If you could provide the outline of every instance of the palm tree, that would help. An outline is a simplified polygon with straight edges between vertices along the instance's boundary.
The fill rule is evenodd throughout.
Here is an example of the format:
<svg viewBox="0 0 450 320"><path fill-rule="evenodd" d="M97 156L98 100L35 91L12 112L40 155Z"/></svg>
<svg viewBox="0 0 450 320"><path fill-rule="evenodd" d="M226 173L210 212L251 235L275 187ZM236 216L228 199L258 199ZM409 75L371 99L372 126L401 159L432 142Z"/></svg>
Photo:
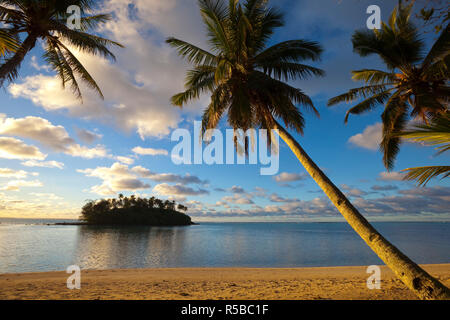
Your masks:
<svg viewBox="0 0 450 320"><path fill-rule="evenodd" d="M367 30L354 32L352 41L355 52L364 57L371 55L378 55L387 66L388 71L369 69L358 70L352 72L354 81L364 81L366 85L362 87L352 89L346 93L330 99L327 105L331 106L344 102L351 102L363 98L364 100L348 110L345 120L347 122L350 114L359 114L370 111L380 105L384 105L384 111L381 117L383 125L383 137L379 147L383 153L383 160L385 167L389 170L393 168L395 159L398 153L401 140L397 133L404 130L410 117L417 118L426 123L433 116L447 111L450 98L450 89L448 85L450 61L450 27L446 27L427 55L423 59L424 43L419 37L417 29L410 20L412 5L405 7L400 4L392 13L388 24L383 23L381 30Z"/></svg>
<svg viewBox="0 0 450 320"><path fill-rule="evenodd" d="M203 113L203 131L217 126L223 115L227 112L229 124L235 129L245 129L259 127L265 129L275 129L281 137L288 145L307 171L318 184L352 227L372 249L397 275L403 282L421 298L428 299L449 298L450 294L448 289L413 262L378 233L310 158L300 145L283 126L279 124L278 119L282 120L287 127L301 133L304 126L304 119L296 104L318 113L310 98L299 89L291 86L283 81L303 78L313 75L319 76L324 74L322 70L300 63L300 59L318 60L322 51L319 43L302 40L290 40L267 47L267 43L276 28L283 26L283 16L278 10L268 7L265 0L248 0L242 4L236 0L231 0L228 5L219 0L199 0L201 14L208 31L208 41L211 47L211 52L179 39L170 38L166 41L178 50L178 53L194 66L187 74L185 91L176 95L172 99L173 104L180 107L190 100L197 98L204 92L211 93L211 103Z"/></svg>
<svg viewBox="0 0 450 320"><path fill-rule="evenodd" d="M99 25L111 19L109 14L86 15L96 2L92 0L0 0L0 21L8 27L1 30L18 40L20 36L24 38L15 52L5 57L5 62L0 65L0 86L7 80L11 82L17 78L20 67L25 57L35 46L38 40L42 40L45 45L45 52L43 56L46 61L62 80L63 87L69 84L77 97L81 99L81 93L77 79L79 77L91 88L97 91L99 95L103 98L101 90L90 74L72 52L71 47L90 54L101 55L107 58L116 59L109 49L110 45L122 47L119 43L100 37L89 32L94 30ZM70 16L67 12L67 8L73 4L79 7L81 12L80 23L81 30L72 30L66 24Z"/></svg>
<svg viewBox="0 0 450 320"><path fill-rule="evenodd" d="M4 30L0 30L0 57L2 57L8 53L13 52L15 52L18 48L18 44L16 40L16 39L9 34Z"/></svg>
<svg viewBox="0 0 450 320"><path fill-rule="evenodd" d="M429 124L418 125L411 129L399 134L400 137L430 146L436 146L439 155L450 150L450 111L441 116L433 118ZM428 166L424 167L419 167L406 169L402 171L407 173L404 180L416 180L420 186L424 186L432 179L439 176L443 179L450 176L450 166Z"/></svg>

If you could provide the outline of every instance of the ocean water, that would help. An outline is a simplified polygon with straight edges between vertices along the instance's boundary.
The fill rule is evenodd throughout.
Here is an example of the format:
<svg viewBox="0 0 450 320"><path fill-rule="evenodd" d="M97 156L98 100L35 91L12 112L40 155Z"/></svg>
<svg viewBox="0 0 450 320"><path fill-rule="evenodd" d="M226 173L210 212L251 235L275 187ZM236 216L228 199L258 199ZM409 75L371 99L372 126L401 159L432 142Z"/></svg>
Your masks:
<svg viewBox="0 0 450 320"><path fill-rule="evenodd" d="M0 219L0 273L29 272L64 270L70 265L78 265L83 269L189 267L313 267L382 264L378 258L346 223L204 223L199 225L184 227L127 227L57 226L38 224L46 221ZM450 263L450 223L384 222L373 224L381 233L417 263Z"/></svg>

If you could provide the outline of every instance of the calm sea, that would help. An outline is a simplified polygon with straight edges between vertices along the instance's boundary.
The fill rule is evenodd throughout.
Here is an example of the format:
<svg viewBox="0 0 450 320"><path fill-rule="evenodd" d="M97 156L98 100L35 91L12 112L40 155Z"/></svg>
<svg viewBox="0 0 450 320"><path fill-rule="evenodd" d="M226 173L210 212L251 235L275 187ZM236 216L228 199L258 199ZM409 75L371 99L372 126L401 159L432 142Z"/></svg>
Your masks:
<svg viewBox="0 0 450 320"><path fill-rule="evenodd" d="M78 265L84 269L183 267L295 267L365 265L380 264L382 263L346 223L204 223L196 226L169 228L155 227L129 227L123 228L80 226L52 226L35 224L44 221L28 220L14 220L0 219L0 273L29 272L64 270L70 265ZM450 263L450 223L399 223L385 222L373 224L379 231L411 258L419 263Z"/></svg>

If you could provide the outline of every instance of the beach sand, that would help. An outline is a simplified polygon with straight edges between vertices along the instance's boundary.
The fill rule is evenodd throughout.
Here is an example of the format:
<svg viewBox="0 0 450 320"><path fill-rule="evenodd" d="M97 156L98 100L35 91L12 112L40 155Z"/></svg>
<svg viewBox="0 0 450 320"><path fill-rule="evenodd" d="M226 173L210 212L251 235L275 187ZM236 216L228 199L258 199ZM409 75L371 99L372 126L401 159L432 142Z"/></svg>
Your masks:
<svg viewBox="0 0 450 320"><path fill-rule="evenodd" d="M224 268L131 269L127 270L81 270L81 290L69 290L65 284L69 274L62 272L7 274L0 274L0 299L131 299L168 300L203 299L223 300L305 300L328 299L415 299L414 295L396 278L390 270L381 266L381 290L369 290L366 285L366 281L369 276L366 272L367 267L288 268L284 269ZM450 264L423 265L424 269L450 287Z"/></svg>

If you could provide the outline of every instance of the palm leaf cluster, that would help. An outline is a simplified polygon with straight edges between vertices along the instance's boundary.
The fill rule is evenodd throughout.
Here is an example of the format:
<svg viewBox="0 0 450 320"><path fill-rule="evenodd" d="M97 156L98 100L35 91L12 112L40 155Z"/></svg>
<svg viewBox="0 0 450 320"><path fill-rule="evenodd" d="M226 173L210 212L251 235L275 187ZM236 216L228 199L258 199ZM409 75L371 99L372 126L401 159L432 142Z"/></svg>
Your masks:
<svg viewBox="0 0 450 320"><path fill-rule="evenodd" d="M310 98L301 90L290 85L286 82L297 79L302 79L312 76L321 76L325 73L317 68L300 63L301 60L317 61L323 49L314 41L296 40L285 41L268 47L267 42L274 32L275 28L283 26L283 16L277 9L268 7L265 0L247 0L241 4L238 0L221 1L217 0L200 0L199 4L202 18L207 30L209 51L187 42L174 38L167 39L167 43L174 47L193 67L187 74L185 84L186 90L172 97L172 104L181 107L190 100L199 98L202 93L211 93L211 102L204 112L202 122L203 131L216 127L223 116L227 114L230 127L246 130L252 128L270 129L274 127L274 119L279 118L283 120L287 127L303 133L304 119L297 106L300 105L318 114Z"/></svg>
<svg viewBox="0 0 450 320"><path fill-rule="evenodd" d="M429 146L435 146L439 155L450 150L450 113L448 112L442 116L434 117L429 124L418 125L414 129L406 131L400 134L401 137L416 142L425 144ZM410 168L402 171L406 172L405 180L416 180L420 186L424 186L432 179L439 176L443 179L450 176L450 166L428 166L424 167Z"/></svg>
<svg viewBox="0 0 450 320"><path fill-rule="evenodd" d="M412 5L405 7L400 5L391 15L388 23L382 23L382 30L367 30L355 32L352 39L355 52L361 56L378 55L387 67L387 71L372 69L357 70L352 72L354 81L365 81L365 86L352 89L346 93L328 100L330 106L345 102L349 103L359 100L363 100L348 110L345 120L347 122L350 114L361 114L372 110L379 106L384 106L384 111L381 116L383 124L383 135L380 148L384 155L383 160L386 167L392 169L401 141L397 133L404 130L409 120L415 118L427 123L431 118L448 110L450 89L448 85L450 60L450 30L448 25L442 32L439 38L428 53L424 55L424 43L419 37L418 31L410 19Z"/></svg>
<svg viewBox="0 0 450 320"><path fill-rule="evenodd" d="M14 52L18 49L18 44L16 40L7 32L3 30L0 30L0 57L1 57L9 53Z"/></svg>
<svg viewBox="0 0 450 320"><path fill-rule="evenodd" d="M34 48L38 40L43 40L45 48L44 58L61 79L64 88L68 83L77 97L82 98L77 76L91 88L97 91L103 99L103 95L97 83L70 49L73 48L91 54L113 59L115 58L114 54L110 51L109 46L121 46L121 44L96 35L92 32L100 25L111 19L111 15L105 14L88 15L97 1L91 0L0 0L0 21L5 25L0 30L0 36L4 35L10 45L15 45L15 47L7 48L8 52L4 55L0 67L0 84L13 81L17 78L21 64L27 53ZM68 6L77 5L81 10L80 30L72 30L67 25L67 21L71 14L67 13Z"/></svg>

